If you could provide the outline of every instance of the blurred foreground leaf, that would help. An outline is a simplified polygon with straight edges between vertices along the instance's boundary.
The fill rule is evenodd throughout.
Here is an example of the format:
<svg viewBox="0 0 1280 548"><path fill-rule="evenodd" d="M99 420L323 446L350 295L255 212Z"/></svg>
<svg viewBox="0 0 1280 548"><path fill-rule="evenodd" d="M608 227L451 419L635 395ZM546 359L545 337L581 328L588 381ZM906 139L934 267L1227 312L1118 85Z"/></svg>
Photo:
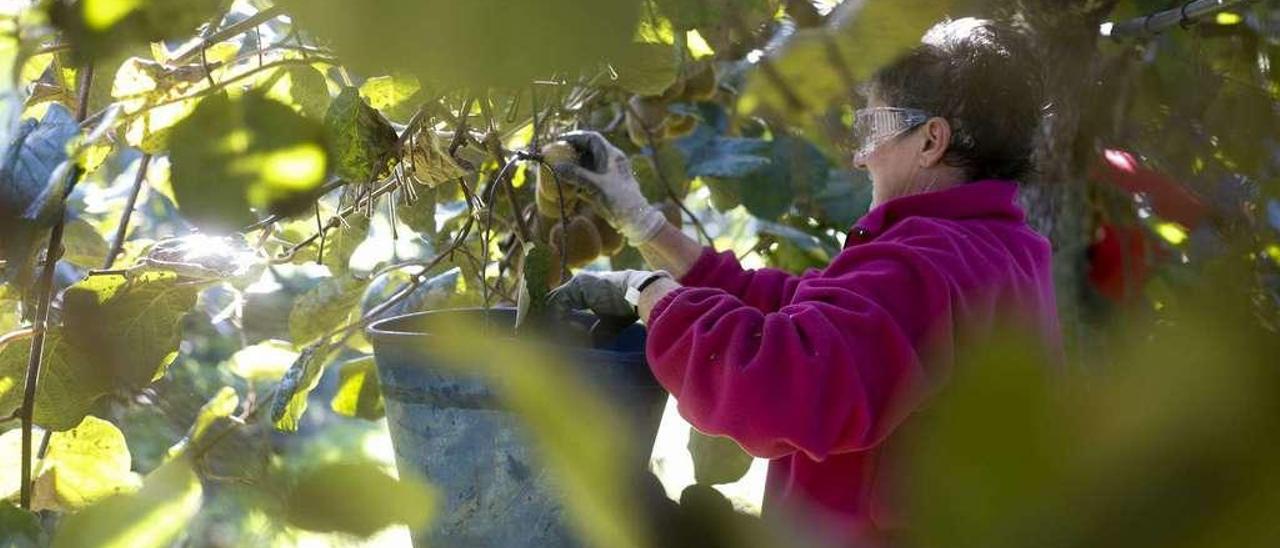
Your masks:
<svg viewBox="0 0 1280 548"><path fill-rule="evenodd" d="M64 517L52 544L56 548L94 547L99 548L143 548L168 546L182 534L188 523L201 508L202 490L200 482L184 459L176 459L163 465L146 477L140 490L135 493L109 497L78 513Z"/></svg>
<svg viewBox="0 0 1280 548"><path fill-rule="evenodd" d="M726 437L705 435L690 427L687 447L693 460L695 480L698 484L709 485L731 483L739 480L745 475L754 459L742 450L737 443Z"/></svg>
<svg viewBox="0 0 1280 548"><path fill-rule="evenodd" d="M398 480L386 474L379 465L371 463L337 463L318 466L303 473L286 497L286 519L293 526L313 531L347 533L361 537L367 537L393 524L404 524L415 530L421 529L428 524L436 504L436 496L425 484L410 480Z"/></svg>
<svg viewBox="0 0 1280 548"><path fill-rule="evenodd" d="M1216 285L1167 307L1160 324L1135 324L1123 339L1129 343L1103 373L1084 379L1046 376L1042 361L1010 344L979 348L964 363L947 395L930 408L915 451L916 464L909 474L918 528L914 533L921 545L1026 546L1264 546L1273 543L1279 530L1273 516L1280 503L1280 376L1273 357L1280 354L1280 339L1254 322L1250 305L1231 287L1240 274L1215 272Z"/></svg>
<svg viewBox="0 0 1280 548"><path fill-rule="evenodd" d="M66 35L67 41L76 47L72 50L81 61L105 57L127 46L183 37L194 32L198 26L207 22L228 4L230 0L71 0L47 3L50 21Z"/></svg>
<svg viewBox="0 0 1280 548"><path fill-rule="evenodd" d="M185 217L207 231L226 232L252 223L255 219L251 207L265 213L290 215L308 211L315 192L325 181L331 168L323 127L317 122L304 117L283 104L257 93L249 93L235 99L219 94L204 98L190 115L172 129L171 138L173 145L171 154L173 190Z"/></svg>
<svg viewBox="0 0 1280 548"><path fill-rule="evenodd" d="M547 345L534 345L488 333L484 326L453 323L442 327L436 338L450 343L432 346L430 351L442 358L436 363L444 365L461 364L458 373L483 376L498 392L506 405L525 423L543 462L555 479L574 525L589 545L617 547L639 547L649 545L638 506L642 500L632 491L640 483L635 476L632 440L622 434L628 430L623 418L568 366L564 357L552 354Z"/></svg>
<svg viewBox="0 0 1280 548"><path fill-rule="evenodd" d="M505 0L473 0L461 3L442 0L389 0L372 4L332 0L286 0L280 3L296 18L298 25L331 44L345 63L364 74L386 74L401 71L417 76L424 84L482 88L486 86L522 86L537 78L549 78L557 74L571 78L626 49L634 32L640 5L639 0L599 0L588 6L572 0L546 0L535 2L512 2Z"/></svg>

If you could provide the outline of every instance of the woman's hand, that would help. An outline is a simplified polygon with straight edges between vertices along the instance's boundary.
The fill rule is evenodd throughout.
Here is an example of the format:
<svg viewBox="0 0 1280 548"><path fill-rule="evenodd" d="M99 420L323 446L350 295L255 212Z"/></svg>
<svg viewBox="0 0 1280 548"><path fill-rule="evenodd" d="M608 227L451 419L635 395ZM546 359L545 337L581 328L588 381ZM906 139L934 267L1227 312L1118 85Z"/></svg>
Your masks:
<svg viewBox="0 0 1280 548"><path fill-rule="evenodd" d="M604 218L621 233L633 245L641 245L652 240L666 223L665 217L644 197L632 172L630 162L625 153L607 141L597 132L578 131L564 134L559 138L574 146L579 152L583 165L562 163L551 166L558 174L565 176L585 191L586 197L593 202Z"/></svg>
<svg viewBox="0 0 1280 548"><path fill-rule="evenodd" d="M612 272L583 272L576 275L568 282L553 290L547 297L553 307L572 310L589 309L598 316L623 319L632 321L636 319L641 289L660 280L670 280L670 275L663 271L652 271L625 270Z"/></svg>

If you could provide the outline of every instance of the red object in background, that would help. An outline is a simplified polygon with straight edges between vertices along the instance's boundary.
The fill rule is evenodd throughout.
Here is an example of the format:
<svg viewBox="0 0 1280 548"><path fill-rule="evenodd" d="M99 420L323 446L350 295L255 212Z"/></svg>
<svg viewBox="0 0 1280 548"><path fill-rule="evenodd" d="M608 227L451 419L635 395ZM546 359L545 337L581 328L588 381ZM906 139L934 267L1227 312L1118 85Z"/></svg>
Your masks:
<svg viewBox="0 0 1280 548"><path fill-rule="evenodd" d="M1095 178L1112 184L1132 194L1145 193L1154 213L1161 218L1178 223L1189 229L1193 229L1202 222L1208 213L1208 208L1197 196L1160 172L1144 167L1130 152L1114 149L1106 149L1103 153L1102 161L1095 167L1094 174Z"/></svg>
<svg viewBox="0 0 1280 548"><path fill-rule="evenodd" d="M1152 273L1154 260L1167 254L1154 243L1145 229L1139 226L1119 226L1104 224L1098 230L1094 241L1088 248L1089 267L1088 278L1093 287L1106 298L1116 303L1130 303L1137 299Z"/></svg>
<svg viewBox="0 0 1280 548"><path fill-rule="evenodd" d="M1153 272L1156 262L1167 257L1169 253L1157 243L1146 229L1140 226L1122 226L1104 224L1098 228L1093 243L1088 247L1089 265L1088 278L1094 288L1107 299L1119 303L1131 303L1138 298ZM1145 196L1154 214L1160 218L1178 223L1189 229L1193 229L1204 221L1208 214L1208 207L1194 194L1162 173L1142 166L1137 158L1129 152L1115 149L1106 149L1094 170L1094 177L1134 195L1141 193Z"/></svg>

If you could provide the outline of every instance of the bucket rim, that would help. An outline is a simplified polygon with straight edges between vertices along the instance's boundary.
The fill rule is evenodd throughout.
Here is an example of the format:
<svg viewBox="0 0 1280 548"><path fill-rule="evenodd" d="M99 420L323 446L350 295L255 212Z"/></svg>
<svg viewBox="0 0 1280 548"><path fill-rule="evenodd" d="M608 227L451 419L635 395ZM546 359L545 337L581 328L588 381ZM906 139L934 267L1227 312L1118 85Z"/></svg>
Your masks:
<svg viewBox="0 0 1280 548"><path fill-rule="evenodd" d="M364 328L364 332L370 343L374 344L375 356L380 344L402 344L413 340L434 339L440 335L423 331L407 331L391 329L387 327L395 322L411 322L413 318L418 318L449 313L462 313L497 312L505 314L516 314L516 308L507 306L498 307L470 307L450 308L415 312L387 317L374 321ZM621 351L590 348L578 348L573 351L585 355L616 356L628 356L630 361L645 361L646 352L643 348L633 351ZM580 311L573 314L586 315ZM502 338L513 338L508 335Z"/></svg>

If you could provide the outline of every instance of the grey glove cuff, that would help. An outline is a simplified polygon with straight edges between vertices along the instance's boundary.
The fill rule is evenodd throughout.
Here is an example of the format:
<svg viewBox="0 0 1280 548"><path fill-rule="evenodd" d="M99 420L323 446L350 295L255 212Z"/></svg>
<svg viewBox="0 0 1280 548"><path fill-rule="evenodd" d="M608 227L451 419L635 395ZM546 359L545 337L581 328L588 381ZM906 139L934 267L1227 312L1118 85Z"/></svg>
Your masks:
<svg viewBox="0 0 1280 548"><path fill-rule="evenodd" d="M671 275L666 271L658 270L650 273L638 283L628 287L624 296L625 300L638 312L639 299L642 292L647 286L661 279L673 279Z"/></svg>

